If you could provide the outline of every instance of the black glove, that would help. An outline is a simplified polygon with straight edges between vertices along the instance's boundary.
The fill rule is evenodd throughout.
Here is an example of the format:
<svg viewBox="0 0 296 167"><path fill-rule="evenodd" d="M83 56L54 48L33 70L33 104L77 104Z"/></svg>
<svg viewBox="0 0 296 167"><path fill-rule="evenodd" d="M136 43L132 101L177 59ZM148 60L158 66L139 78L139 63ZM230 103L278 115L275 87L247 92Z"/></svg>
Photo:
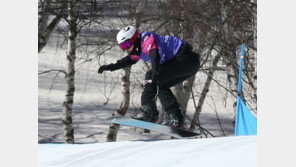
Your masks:
<svg viewBox="0 0 296 167"><path fill-rule="evenodd" d="M98 70L99 75L100 74L104 71L108 71L107 70L111 71L113 68L113 64L109 64L111 65L105 65L101 66Z"/></svg>

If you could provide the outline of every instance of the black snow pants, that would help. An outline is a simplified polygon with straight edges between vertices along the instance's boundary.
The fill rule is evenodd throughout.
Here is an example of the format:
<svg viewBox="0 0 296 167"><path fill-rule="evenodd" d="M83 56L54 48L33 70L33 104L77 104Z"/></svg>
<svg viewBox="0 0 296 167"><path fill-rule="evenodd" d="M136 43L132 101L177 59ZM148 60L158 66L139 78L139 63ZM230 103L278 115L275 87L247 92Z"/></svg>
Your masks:
<svg viewBox="0 0 296 167"><path fill-rule="evenodd" d="M190 77L196 74L200 66L200 57L198 53L192 52L192 47L188 44L183 44L180 48L175 58L159 66L159 69L157 73L157 83L145 83L144 89L142 93L141 100L142 106L151 111L157 111L155 97L158 92L158 97L160 101L165 112L169 112L177 109L180 107L175 97L170 88L171 87L179 83L184 81ZM152 80L152 70L150 70L146 73L145 80Z"/></svg>

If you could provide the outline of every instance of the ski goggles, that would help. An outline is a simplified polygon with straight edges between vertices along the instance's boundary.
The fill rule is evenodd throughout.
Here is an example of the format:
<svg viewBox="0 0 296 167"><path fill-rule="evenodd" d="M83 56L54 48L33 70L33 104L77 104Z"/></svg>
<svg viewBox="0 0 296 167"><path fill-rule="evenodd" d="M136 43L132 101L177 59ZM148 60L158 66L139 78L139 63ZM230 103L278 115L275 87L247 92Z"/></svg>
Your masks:
<svg viewBox="0 0 296 167"><path fill-rule="evenodd" d="M132 45L130 41L128 40L127 40L123 42L119 44L118 44L121 49L124 50L125 50L129 49Z"/></svg>

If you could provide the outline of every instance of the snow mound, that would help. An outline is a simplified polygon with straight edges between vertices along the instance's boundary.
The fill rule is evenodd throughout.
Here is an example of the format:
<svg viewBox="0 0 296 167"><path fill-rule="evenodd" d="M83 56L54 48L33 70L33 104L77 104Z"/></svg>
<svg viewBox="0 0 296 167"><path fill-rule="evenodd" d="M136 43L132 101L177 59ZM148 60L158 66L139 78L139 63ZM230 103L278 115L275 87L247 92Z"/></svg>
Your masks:
<svg viewBox="0 0 296 167"><path fill-rule="evenodd" d="M89 144L39 144L39 153L38 166L41 167L119 167L175 167L173 166L187 167L253 167L257 166L257 136L245 136L241 137L225 137L217 138L195 139L159 140L161 141L132 141L112 142Z"/></svg>

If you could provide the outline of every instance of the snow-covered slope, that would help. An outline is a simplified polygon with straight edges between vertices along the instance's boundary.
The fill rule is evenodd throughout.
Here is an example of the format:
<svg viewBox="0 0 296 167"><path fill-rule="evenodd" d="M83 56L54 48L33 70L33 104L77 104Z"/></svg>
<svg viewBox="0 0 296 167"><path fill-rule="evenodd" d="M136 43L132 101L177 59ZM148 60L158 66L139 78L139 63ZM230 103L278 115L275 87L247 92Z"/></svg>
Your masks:
<svg viewBox="0 0 296 167"><path fill-rule="evenodd" d="M257 166L257 136L245 136L243 137L228 137L201 139L187 139L171 140L149 141L127 141L106 143L84 144L76 144L72 145L62 144L39 144L39 158L38 166L41 167L126 167L171 167L175 166L186 167L252 167Z"/></svg>

